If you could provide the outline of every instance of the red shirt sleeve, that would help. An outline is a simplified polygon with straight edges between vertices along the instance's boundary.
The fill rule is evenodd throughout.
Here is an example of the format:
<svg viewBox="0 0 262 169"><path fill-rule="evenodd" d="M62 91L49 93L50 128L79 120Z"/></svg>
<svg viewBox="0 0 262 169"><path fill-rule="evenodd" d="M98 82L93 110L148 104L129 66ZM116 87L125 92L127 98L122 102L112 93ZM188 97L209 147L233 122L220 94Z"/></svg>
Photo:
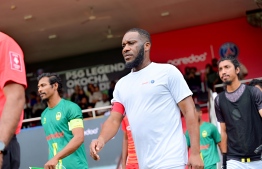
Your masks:
<svg viewBox="0 0 262 169"><path fill-rule="evenodd" d="M24 58L23 52L19 46L13 39L9 37L4 34L0 34L1 38L0 39L0 57L1 61L0 65L2 70L1 71L1 76L0 87L3 88L7 82L11 81L22 85L26 88L27 87L26 76Z"/></svg>

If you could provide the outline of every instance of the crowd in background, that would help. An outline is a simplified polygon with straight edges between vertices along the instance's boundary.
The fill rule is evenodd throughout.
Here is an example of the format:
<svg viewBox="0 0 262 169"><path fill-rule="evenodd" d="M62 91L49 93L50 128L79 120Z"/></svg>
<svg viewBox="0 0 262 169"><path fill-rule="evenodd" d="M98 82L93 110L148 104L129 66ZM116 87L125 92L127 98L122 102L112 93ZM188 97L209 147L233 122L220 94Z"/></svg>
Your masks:
<svg viewBox="0 0 262 169"><path fill-rule="evenodd" d="M108 106L112 105L111 104L110 102L113 97L113 92L116 82L111 80L110 84L110 88L107 90L101 91L98 85L94 84L88 84L87 87L87 91L84 90L82 86L76 85L74 89L74 91L70 96L69 98L65 98L79 105L79 106L82 110L94 108L98 108ZM26 98L26 102L24 106L24 119L34 118L37 117L41 117L41 114L47 106L44 102L42 102L40 97L37 92L33 91L34 92L30 92L29 96L25 96ZM31 122L22 124L24 128L37 126L41 125L40 121L35 121ZM109 111L111 109L104 109L100 110L96 110L95 112L96 116L99 116L103 115ZM92 112L87 112L82 114L84 118L93 117L93 116Z"/></svg>
<svg viewBox="0 0 262 169"><path fill-rule="evenodd" d="M194 102L197 104L207 103L208 99L207 89L210 89L215 92L217 90L214 86L222 83L218 75L217 59L215 58L211 60L211 63L206 64L205 69L200 71L195 67L185 67L184 73L184 77L189 87L193 93ZM83 86L76 85L74 88L74 91L67 99L79 105L82 110L101 107L110 106L112 102L110 102L113 97L113 92L116 82L117 81L110 81L110 88L107 90L101 91L98 84L91 84L91 83L87 85L87 90L85 91ZM35 92L31 92L26 98L26 102L24 108L24 119L27 119L36 117L40 117L42 112L46 108L46 104L42 102L40 96ZM24 127L31 127L41 125L40 122L36 122L24 123ZM95 112L96 116L100 116L105 114L110 109L104 109L102 110L96 110ZM242 79L247 75L247 71L243 64L242 67ZM83 113L83 117L86 118L93 117L92 112Z"/></svg>

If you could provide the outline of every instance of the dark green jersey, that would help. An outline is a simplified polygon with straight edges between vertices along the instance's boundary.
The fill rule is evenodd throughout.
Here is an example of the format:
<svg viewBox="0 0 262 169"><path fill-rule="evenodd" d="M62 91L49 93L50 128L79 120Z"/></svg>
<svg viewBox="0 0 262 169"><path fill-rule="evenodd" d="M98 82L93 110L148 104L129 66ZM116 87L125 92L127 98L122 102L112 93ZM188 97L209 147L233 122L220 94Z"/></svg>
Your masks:
<svg viewBox="0 0 262 169"><path fill-rule="evenodd" d="M82 118L82 112L79 106L73 102L62 99L55 107L51 108L47 107L44 111L41 116L41 122L43 126L48 144L49 150L49 159L53 158L53 157L67 145L73 137L72 131L71 130L70 121L79 121L79 127L83 126ZM88 167L85 149L83 143L77 150L68 156L63 159L59 161L58 165L63 165L67 169L88 169Z"/></svg>
<svg viewBox="0 0 262 169"><path fill-rule="evenodd" d="M203 122L200 127L200 145L201 155L203 159L205 168L211 165L215 164L220 161L220 159L217 148L217 142L218 144L221 140L221 138L220 134L217 129L213 124L205 122ZM188 147L190 147L190 140L189 135L187 130L185 134L186 138Z"/></svg>

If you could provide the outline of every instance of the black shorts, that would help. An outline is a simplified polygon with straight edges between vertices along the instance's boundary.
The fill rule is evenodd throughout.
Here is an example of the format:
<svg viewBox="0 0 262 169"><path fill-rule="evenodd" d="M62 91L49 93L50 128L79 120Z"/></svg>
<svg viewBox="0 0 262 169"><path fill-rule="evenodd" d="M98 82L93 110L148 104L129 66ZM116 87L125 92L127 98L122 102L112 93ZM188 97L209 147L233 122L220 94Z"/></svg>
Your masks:
<svg viewBox="0 0 262 169"><path fill-rule="evenodd" d="M19 169L20 165L20 146L17 140L16 136L13 136L5 150L6 150L6 152L3 157L3 164L2 169Z"/></svg>

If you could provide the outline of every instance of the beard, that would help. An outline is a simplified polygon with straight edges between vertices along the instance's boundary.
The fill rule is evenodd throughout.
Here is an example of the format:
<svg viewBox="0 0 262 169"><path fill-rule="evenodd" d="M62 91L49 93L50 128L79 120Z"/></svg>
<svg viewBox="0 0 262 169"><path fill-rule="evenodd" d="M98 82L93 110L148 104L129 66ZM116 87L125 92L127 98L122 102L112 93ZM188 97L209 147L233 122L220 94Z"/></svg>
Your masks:
<svg viewBox="0 0 262 169"><path fill-rule="evenodd" d="M137 55L137 56L133 61L128 63L126 62L125 66L127 67L125 68L131 68L131 69L140 66L144 59L144 46L142 45Z"/></svg>
<svg viewBox="0 0 262 169"><path fill-rule="evenodd" d="M232 83L232 81L224 81L223 84L226 85L231 85Z"/></svg>
<svg viewBox="0 0 262 169"><path fill-rule="evenodd" d="M49 98L44 98L43 100L42 98L42 103L47 104L49 100Z"/></svg>
<svg viewBox="0 0 262 169"><path fill-rule="evenodd" d="M41 96L41 100L44 104L48 104L47 103L49 100L49 98L42 98ZM44 92L43 94L45 94Z"/></svg>

